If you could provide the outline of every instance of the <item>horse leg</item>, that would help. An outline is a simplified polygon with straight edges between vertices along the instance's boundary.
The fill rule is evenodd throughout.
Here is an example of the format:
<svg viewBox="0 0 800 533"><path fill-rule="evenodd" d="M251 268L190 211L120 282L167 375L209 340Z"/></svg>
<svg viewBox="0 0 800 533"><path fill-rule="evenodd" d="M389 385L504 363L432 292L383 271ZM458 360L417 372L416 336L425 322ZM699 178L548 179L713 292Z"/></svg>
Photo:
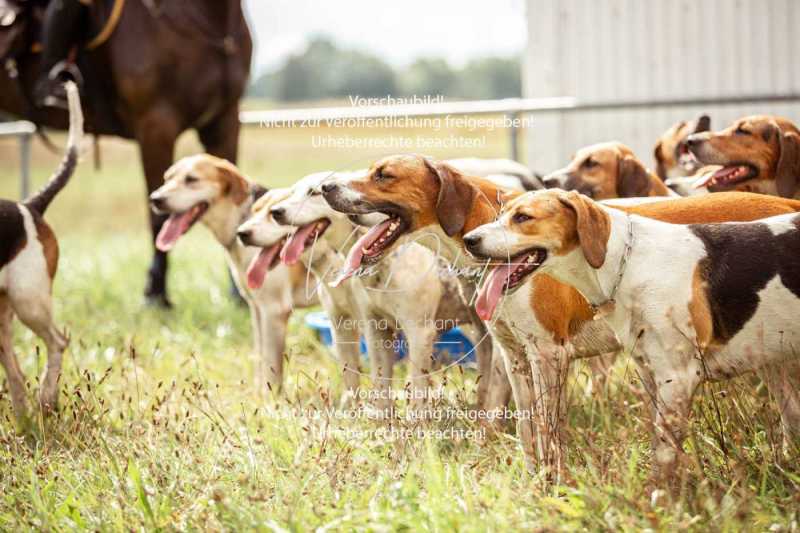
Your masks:
<svg viewBox="0 0 800 533"><path fill-rule="evenodd" d="M238 146L240 127L238 101L211 122L197 130L201 142L208 153L226 159L232 163L237 164ZM231 277L230 294L238 301L242 303L243 299Z"/></svg>
<svg viewBox="0 0 800 533"><path fill-rule="evenodd" d="M175 142L180 132L178 121L173 111L166 106L157 106L141 116L136 126L136 138L138 142L146 181L148 198L163 182L163 175L172 163L173 159ZM167 254L154 248L154 254L148 273L147 283L144 294L148 303L165 307L172 307L168 298L166 282L167 268ZM153 243L167 217L150 211L150 223Z"/></svg>

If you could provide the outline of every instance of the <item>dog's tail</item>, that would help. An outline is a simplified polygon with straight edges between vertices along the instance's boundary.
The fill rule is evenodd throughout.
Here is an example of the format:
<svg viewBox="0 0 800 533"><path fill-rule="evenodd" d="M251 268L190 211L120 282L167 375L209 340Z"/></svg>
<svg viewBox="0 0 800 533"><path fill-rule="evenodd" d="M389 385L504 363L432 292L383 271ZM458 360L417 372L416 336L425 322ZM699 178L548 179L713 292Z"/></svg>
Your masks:
<svg viewBox="0 0 800 533"><path fill-rule="evenodd" d="M74 172L78 162L79 148L83 133L83 117L78 89L74 82L69 81L65 83L68 100L69 110L69 132L66 152L58 169L42 189L25 201L24 205L42 216L53 199L65 186Z"/></svg>

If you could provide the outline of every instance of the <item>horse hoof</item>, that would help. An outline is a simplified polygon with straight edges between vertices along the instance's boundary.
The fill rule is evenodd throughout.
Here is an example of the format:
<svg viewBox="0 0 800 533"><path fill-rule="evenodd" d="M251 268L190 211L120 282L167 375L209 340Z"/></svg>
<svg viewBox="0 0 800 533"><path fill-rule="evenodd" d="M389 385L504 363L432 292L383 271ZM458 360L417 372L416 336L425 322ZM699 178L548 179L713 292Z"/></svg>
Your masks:
<svg viewBox="0 0 800 533"><path fill-rule="evenodd" d="M145 294L145 306L150 307L165 309L172 309L173 305L172 303L165 294Z"/></svg>

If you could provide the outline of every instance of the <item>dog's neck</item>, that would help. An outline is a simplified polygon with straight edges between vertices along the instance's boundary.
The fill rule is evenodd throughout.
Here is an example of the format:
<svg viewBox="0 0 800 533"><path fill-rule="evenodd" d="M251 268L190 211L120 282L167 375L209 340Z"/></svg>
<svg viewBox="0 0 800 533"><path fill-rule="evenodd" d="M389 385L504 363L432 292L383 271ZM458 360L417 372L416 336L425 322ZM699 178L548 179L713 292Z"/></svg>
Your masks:
<svg viewBox="0 0 800 533"><path fill-rule="evenodd" d="M248 194L244 201L237 205L227 196L215 202L208 210L202 219L203 224L210 230L220 244L229 251L238 246L242 246L236 238L237 228L250 216L251 208L256 199L266 190L262 187L248 180Z"/></svg>
<svg viewBox="0 0 800 533"><path fill-rule="evenodd" d="M326 284L335 279L344 266L344 259L352 245L358 238L352 225L343 217L330 217L331 224L322 236L302 254L301 259L306 267L315 275L321 284Z"/></svg>
<svg viewBox="0 0 800 533"><path fill-rule="evenodd" d="M593 268L587 261L581 248L577 247L563 256L552 256L542 271L564 283L575 287L597 312L606 313L617 305L614 303L619 301L626 281L627 267L627 258L635 247L636 231L636 222L632 216L615 209L602 207L609 216L611 224L605 258L600 268Z"/></svg>

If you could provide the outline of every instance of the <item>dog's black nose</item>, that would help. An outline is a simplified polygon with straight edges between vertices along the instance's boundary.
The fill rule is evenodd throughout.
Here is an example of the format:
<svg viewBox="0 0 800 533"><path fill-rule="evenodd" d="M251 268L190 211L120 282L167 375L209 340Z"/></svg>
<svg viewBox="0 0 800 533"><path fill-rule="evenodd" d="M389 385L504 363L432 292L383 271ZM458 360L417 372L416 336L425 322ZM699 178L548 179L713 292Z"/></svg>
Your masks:
<svg viewBox="0 0 800 533"><path fill-rule="evenodd" d="M560 180L558 178L554 177L549 177L545 176L542 180L543 185L548 189L554 188L558 188L560 184Z"/></svg>
<svg viewBox="0 0 800 533"><path fill-rule="evenodd" d="M338 188L338 184L331 182L327 182L329 183L324 183L321 187L322 192L325 193L330 193L334 191Z"/></svg>
<svg viewBox="0 0 800 533"><path fill-rule="evenodd" d="M692 135L688 136L686 140L686 145L690 148L696 147L700 145L703 141L703 137L696 135Z"/></svg>
<svg viewBox="0 0 800 533"><path fill-rule="evenodd" d="M472 251L481 243L482 237L478 235L468 235L464 237L464 243L468 250Z"/></svg>
<svg viewBox="0 0 800 533"><path fill-rule="evenodd" d="M252 236L252 231L250 230L242 230L237 232L237 236L241 242L248 245Z"/></svg>
<svg viewBox="0 0 800 533"><path fill-rule="evenodd" d="M166 201L163 197L151 197L150 199L150 203L153 208L159 210L163 209L165 207Z"/></svg>
<svg viewBox="0 0 800 533"><path fill-rule="evenodd" d="M286 216L285 209L283 208L274 208L269 211L273 219L280 224L284 224Z"/></svg>

